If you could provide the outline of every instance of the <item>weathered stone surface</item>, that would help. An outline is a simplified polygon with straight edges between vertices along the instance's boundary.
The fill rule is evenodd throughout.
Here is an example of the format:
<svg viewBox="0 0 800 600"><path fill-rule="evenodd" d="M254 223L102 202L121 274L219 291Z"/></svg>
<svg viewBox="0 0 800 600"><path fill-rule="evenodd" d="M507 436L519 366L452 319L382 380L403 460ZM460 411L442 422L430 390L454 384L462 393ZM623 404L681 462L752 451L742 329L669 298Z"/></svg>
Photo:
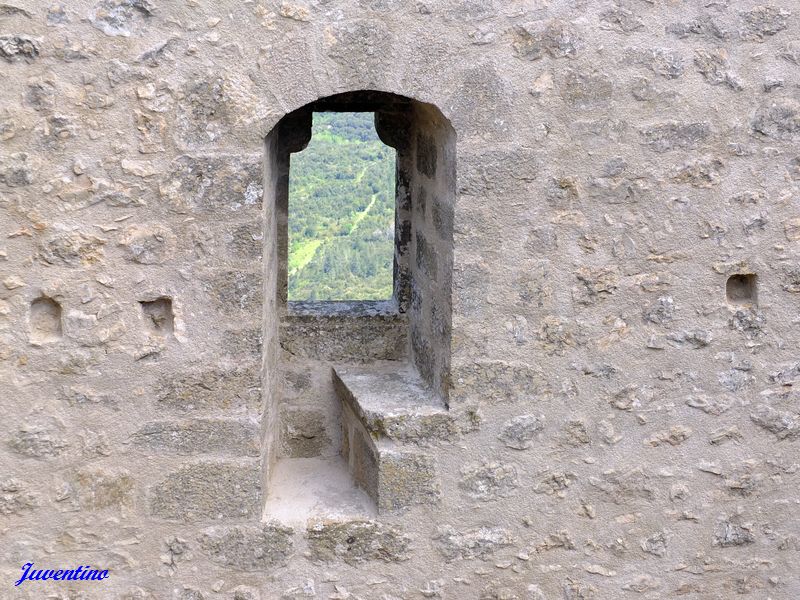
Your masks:
<svg viewBox="0 0 800 600"><path fill-rule="evenodd" d="M517 471L514 465L494 463L478 463L464 466L460 471L459 487L471 498L486 501L506 497L514 493L518 486Z"/></svg>
<svg viewBox="0 0 800 600"><path fill-rule="evenodd" d="M749 545L755 542L755 538L752 532L752 526L749 524L740 524L736 518L721 520L718 524L715 533L713 543L718 546L725 547Z"/></svg>
<svg viewBox="0 0 800 600"><path fill-rule="evenodd" d="M664 557L667 553L668 537L666 532L660 531L640 541L640 546L643 551L658 557Z"/></svg>
<svg viewBox="0 0 800 600"><path fill-rule="evenodd" d="M179 105L177 121L179 134L184 142L193 145L209 144L215 142L229 130L234 121L235 106L230 93L230 83L221 77L199 77L188 82L184 88L184 95Z"/></svg>
<svg viewBox="0 0 800 600"><path fill-rule="evenodd" d="M685 61L683 55L679 52L670 48L646 48L632 47L626 49L627 57L635 63L647 68L657 75L669 80L678 78L684 73L685 67Z"/></svg>
<svg viewBox="0 0 800 600"><path fill-rule="evenodd" d="M600 13L601 29L607 29L625 34L641 30L644 28L644 24L640 18L633 12L620 6L605 10Z"/></svg>
<svg viewBox="0 0 800 600"><path fill-rule="evenodd" d="M800 417L796 414L785 411L781 411L767 405L761 404L755 407L749 416L755 424L774 434L780 439L792 439L800 436Z"/></svg>
<svg viewBox="0 0 800 600"><path fill-rule="evenodd" d="M380 509L395 511L406 509L418 504L437 504L441 497L441 490L434 459L431 455L408 451L387 451L380 453L378 465L378 504Z"/></svg>
<svg viewBox="0 0 800 600"><path fill-rule="evenodd" d="M18 34L14 35L0 35L0 54L7 62L13 62L21 60L30 62L38 58L40 53L40 43L35 39L23 34Z"/></svg>
<svg viewBox="0 0 800 600"><path fill-rule="evenodd" d="M55 102L57 91L53 82L42 80L44 81L35 81L28 84L24 99L25 103L40 112L49 112L55 108Z"/></svg>
<svg viewBox="0 0 800 600"><path fill-rule="evenodd" d="M579 283L577 287L573 289L573 300L579 304L587 306L603 300L612 295L618 287L619 283L619 270L615 267L590 268L584 267L575 272L575 276Z"/></svg>
<svg viewBox="0 0 800 600"><path fill-rule="evenodd" d="M521 415L506 422L498 438L508 447L518 450L524 450L529 448L533 445L533 441L536 437L544 428L545 419L543 415Z"/></svg>
<svg viewBox="0 0 800 600"><path fill-rule="evenodd" d="M263 282L261 274L244 271L225 271L214 275L206 285L206 289L221 310L226 313L230 314L242 311L253 311L263 304Z"/></svg>
<svg viewBox="0 0 800 600"><path fill-rule="evenodd" d="M475 529L459 531L449 528L442 529L435 538L438 549L447 562L459 559L470 559L477 558L485 560L492 556L496 551L514 544L516 540L509 530L499 527L483 527Z"/></svg>
<svg viewBox="0 0 800 600"><path fill-rule="evenodd" d="M330 440L324 422L325 414L319 410L314 410L288 407L284 409L282 421L281 444L286 456L299 458L319 456L330 444Z"/></svg>
<svg viewBox="0 0 800 600"><path fill-rule="evenodd" d="M734 399L726 396L717 398L709 397L704 394L690 395L686 400L687 405L700 410L709 415L719 416L733 406Z"/></svg>
<svg viewBox="0 0 800 600"><path fill-rule="evenodd" d="M5 479L0 482L0 515L18 515L28 511L33 511L39 506L40 502L38 495L30 491L24 483L14 479Z"/></svg>
<svg viewBox="0 0 800 600"><path fill-rule="evenodd" d="M763 334L766 323L766 316L764 312L757 309L739 309L734 312L729 321L729 327L744 334L748 339L753 339Z"/></svg>
<svg viewBox="0 0 800 600"><path fill-rule="evenodd" d="M176 239L175 235L165 227L157 224L150 226L137 225L126 228L119 240L119 245L124 247L127 259L133 262L146 265L163 263L174 250Z"/></svg>
<svg viewBox="0 0 800 600"><path fill-rule="evenodd" d="M711 135L709 123L681 123L670 121L645 128L640 131L646 145L655 152L665 152L677 149L696 148Z"/></svg>
<svg viewBox="0 0 800 600"><path fill-rule="evenodd" d="M475 600L738 598L796 600L799 543L796 524L800 428L798 295L800 266L800 13L796 1L514 0L85 0L0 0L0 406L6 425L0 437L0 520L6 581L26 562L61 556L110 569L111 577L94 590L28 583L0 596L107 598L116 600L440 598ZM379 136L397 149L396 302L284 305L285 261L296 205L285 193L314 111L375 109ZM330 371L378 367L418 375L420 389L397 388L391 377L364 383L375 403L356 417L332 385ZM727 283L738 274L751 274L754 285L741 294ZM332 520L306 539L308 521Z"/></svg>
<svg viewBox="0 0 800 600"><path fill-rule="evenodd" d="M673 446L678 446L685 442L691 435L692 431L690 428L680 425L676 425L667 430L657 432L652 436L644 441L645 444L653 447L657 447L666 444Z"/></svg>
<svg viewBox="0 0 800 600"><path fill-rule="evenodd" d="M64 426L53 419L45 419L26 423L16 430L8 440L8 447L21 456L41 459L58 456L67 450L69 444L63 437Z"/></svg>
<svg viewBox="0 0 800 600"><path fill-rule="evenodd" d="M255 424L241 421L192 419L187 421L163 421L148 423L133 434L131 440L134 445L158 452L175 453L181 455L190 455L202 453L214 453L238 456L259 456L258 430Z"/></svg>
<svg viewBox="0 0 800 600"><path fill-rule="evenodd" d="M537 22L517 27L514 33L513 49L516 55L520 58L528 60L536 60L542 58L545 53L554 58L571 58L576 56L583 47L583 42L576 28L571 24L556 20L545 22Z"/></svg>
<svg viewBox="0 0 800 600"><path fill-rule="evenodd" d="M254 464L243 464L216 462L197 462L184 466L150 488L149 493L149 508L152 515L159 518L184 521L213 520L225 518L251 518L260 514L261 488L258 466Z"/></svg>
<svg viewBox="0 0 800 600"><path fill-rule="evenodd" d="M233 593L233 600L261 600L262 596L258 590L250 586L241 585L234 588Z"/></svg>
<svg viewBox="0 0 800 600"><path fill-rule="evenodd" d="M375 82L378 74L387 71L395 54L392 35L383 21L376 19L354 19L345 23L340 22L332 25L328 30L328 54L339 67L344 75L358 80L362 77L366 77L370 81ZM366 85L367 88L380 89L378 85Z"/></svg>
<svg viewBox="0 0 800 600"><path fill-rule="evenodd" d="M86 469L79 471L69 479L60 501L67 501L76 508L91 511L110 509L127 509L133 506L134 499L133 494L135 481L126 470L115 471L93 470Z"/></svg>
<svg viewBox="0 0 800 600"><path fill-rule="evenodd" d="M568 350L581 344L582 340L576 324L557 316L550 315L542 319L540 329L538 333L540 344L545 353L551 356L563 356ZM605 284L600 283L601 290Z"/></svg>
<svg viewBox="0 0 800 600"><path fill-rule="evenodd" d="M40 259L51 265L64 265L72 267L90 266L99 263L104 257L103 247L106 243L105 239L82 232L77 231L58 233L43 241L39 254Z"/></svg>
<svg viewBox="0 0 800 600"><path fill-rule="evenodd" d="M166 175L159 183L159 190L162 197L170 202L174 209L180 212L199 211L219 211L227 214L260 208L262 202L263 184L261 173L260 156L221 155L209 156L190 156L184 155L175 159Z"/></svg>
<svg viewBox="0 0 800 600"><path fill-rule="evenodd" d="M705 157L687 163L678 168L672 178L675 183L685 183L697 188L708 188L713 187L721 183L725 165L721 159L714 157Z"/></svg>
<svg viewBox="0 0 800 600"><path fill-rule="evenodd" d="M89 16L91 24L108 36L131 36L133 25L137 18L152 16L154 8L150 0L102 0L95 5Z"/></svg>
<svg viewBox="0 0 800 600"><path fill-rule="evenodd" d="M698 71L710 85L724 85L735 91L740 91L744 88L740 80L729 67L728 53L723 49L708 50L702 49L696 49L695 54L694 63Z"/></svg>
<svg viewBox="0 0 800 600"><path fill-rule="evenodd" d="M751 123L752 128L755 133L771 138L787 140L796 139L800 134L800 102L787 98L767 102L759 106Z"/></svg>
<svg viewBox="0 0 800 600"><path fill-rule="evenodd" d="M293 529L270 523L258 526L214 527L205 530L199 539L200 546L214 563L243 571L259 571L286 565L293 552Z"/></svg>
<svg viewBox="0 0 800 600"><path fill-rule="evenodd" d="M703 348L709 345L713 339L710 332L702 330L697 330L693 331L684 331L674 332L667 335L668 342L675 347L696 349Z"/></svg>
<svg viewBox="0 0 800 600"><path fill-rule="evenodd" d="M654 486L648 473L639 468L635 468L622 472L609 472L600 477L591 477L589 483L600 491L604 500L619 505L633 504L652 500L655 496Z"/></svg>
<svg viewBox="0 0 800 600"><path fill-rule="evenodd" d="M456 367L453 374L457 394L467 396L504 402L515 401L524 398L530 398L547 391L547 384L543 373L531 365L498 361L476 361L470 364Z"/></svg>
<svg viewBox="0 0 800 600"><path fill-rule="evenodd" d="M603 72L594 70L588 71L569 70L566 74L562 87L562 96L565 102L575 108L583 110L604 106L608 104L613 95L614 89L613 79Z"/></svg>
<svg viewBox="0 0 800 600"><path fill-rule="evenodd" d="M512 182L528 183L536 179L540 170L540 165L535 152L527 148L514 148L485 151L465 159L465 164L459 174L458 184L460 192L471 195L492 194L501 193L509 187ZM495 181L499 187L488 185L489 181Z"/></svg>
<svg viewBox="0 0 800 600"><path fill-rule="evenodd" d="M0 182L11 188L31 185L34 181L34 172L32 162L28 153L21 152L8 155L0 155Z"/></svg>
<svg viewBox="0 0 800 600"><path fill-rule="evenodd" d="M214 409L233 409L249 406L256 406L259 400L258 396L260 387L257 371L253 368L236 367L238 368L214 369L194 372L190 371L170 377L165 378L157 384L155 392L156 402L160 405L183 412Z"/></svg>
<svg viewBox="0 0 800 600"><path fill-rule="evenodd" d="M675 310L674 299L670 296L661 296L649 307L645 311L643 316L646 322L661 325L669 324L674 318Z"/></svg>
<svg viewBox="0 0 800 600"><path fill-rule="evenodd" d="M330 522L319 521L309 524L306 533L310 551L309 558L314 561L330 561L341 560L353 566L369 561L397 562L405 560L409 557L410 538L396 528L372 521Z"/></svg>
<svg viewBox="0 0 800 600"><path fill-rule="evenodd" d="M533 489L536 494L555 495L558 497L564 497L567 490L575 480L576 476L572 473L557 471L546 471L537 475L538 480Z"/></svg>
<svg viewBox="0 0 800 600"><path fill-rule="evenodd" d="M264 233L260 224L245 224L237 227L229 233L226 233L225 238L226 245L231 252L238 257L254 259L260 258L263 250L264 238Z"/></svg>
<svg viewBox="0 0 800 600"><path fill-rule="evenodd" d="M741 27L741 34L744 39L755 41L762 41L767 37L772 36L782 31L787 28L787 21L791 14L790 12L784 9L773 6L764 6L762 5L740 13Z"/></svg>

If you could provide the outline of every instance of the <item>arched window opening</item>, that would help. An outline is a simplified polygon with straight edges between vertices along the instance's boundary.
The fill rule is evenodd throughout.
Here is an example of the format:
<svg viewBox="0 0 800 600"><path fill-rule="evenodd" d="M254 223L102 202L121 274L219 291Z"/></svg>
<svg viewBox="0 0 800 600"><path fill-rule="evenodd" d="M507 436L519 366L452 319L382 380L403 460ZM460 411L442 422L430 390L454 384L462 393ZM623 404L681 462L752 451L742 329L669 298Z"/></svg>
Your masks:
<svg viewBox="0 0 800 600"><path fill-rule="evenodd" d="M357 91L326 97L287 114L265 139L265 296L263 389L265 394L264 439L264 483L267 493L265 516L296 524L310 517L366 516L385 511L404 511L417 504L435 504L439 498L437 467L419 445L450 441L457 431L448 410L452 300L453 230L456 187L454 129L436 107L399 95L374 91ZM393 174L378 170L390 185L389 197L380 199L380 185L357 198L344 198L336 179L310 192L309 183L328 162L313 140L346 144L332 129L347 123L345 114L359 113L362 126L371 115L386 157L394 155ZM365 237L390 242L392 255L375 262L391 268L391 278L384 270L382 287L365 292L373 271L351 255L345 262L333 251L339 243L348 250L364 239L346 240L366 222ZM322 277L338 267L337 276L345 279L362 272L369 275L358 284L348 283L337 289L335 280ZM329 210L316 225L299 213L312 207ZM358 180L361 170L351 165L339 171L340 181ZM314 282L292 279L311 264ZM310 147L315 160L306 165L301 161ZM381 224L367 221L375 216L386 219ZM328 205L319 198L339 198Z"/></svg>

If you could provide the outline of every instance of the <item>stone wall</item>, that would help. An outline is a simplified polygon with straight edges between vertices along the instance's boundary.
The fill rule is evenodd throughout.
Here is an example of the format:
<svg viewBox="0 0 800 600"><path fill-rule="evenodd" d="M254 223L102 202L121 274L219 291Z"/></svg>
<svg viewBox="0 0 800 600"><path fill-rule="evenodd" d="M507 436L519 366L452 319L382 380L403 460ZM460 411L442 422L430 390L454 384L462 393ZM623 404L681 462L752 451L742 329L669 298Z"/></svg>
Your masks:
<svg viewBox="0 0 800 600"><path fill-rule="evenodd" d="M692 2L552 0L193 0L77 0L69 3L9 0L0 6L0 318L0 582L2 598L169 599L257 598L412 599L800 598L800 526L796 517L800 431L797 295L800 291L800 11L793 0ZM323 98L360 89L393 93L436 108L451 127L456 197L439 208L452 209L452 281L435 278L440 297L426 311L452 308L448 354L437 359L450 400L447 434L402 440L435 490L425 502L360 520L313 519L299 528L262 514L281 428L280 405L288 371L281 367L280 295L279 220L269 209L281 166L274 158L275 127L284 116ZM45 568L102 567L112 574L103 582L28 582L13 588L26 561ZM413 237L410 255L424 265L425 253ZM320 344L343 343L332 326ZM328 378L299 385L332 386Z"/></svg>

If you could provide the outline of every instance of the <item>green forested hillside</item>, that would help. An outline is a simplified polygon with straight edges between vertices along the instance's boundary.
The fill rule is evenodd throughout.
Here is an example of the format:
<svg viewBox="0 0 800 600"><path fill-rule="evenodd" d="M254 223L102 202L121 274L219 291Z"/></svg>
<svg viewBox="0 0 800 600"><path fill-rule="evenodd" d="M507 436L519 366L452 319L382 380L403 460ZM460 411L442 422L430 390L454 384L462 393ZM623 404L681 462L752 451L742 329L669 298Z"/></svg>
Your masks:
<svg viewBox="0 0 800 600"><path fill-rule="evenodd" d="M313 117L312 138L305 151L291 155L289 191L289 261L288 300L381 300L391 298L394 235L395 183L395 150L384 145L376 136L373 113L315 113Z"/></svg>

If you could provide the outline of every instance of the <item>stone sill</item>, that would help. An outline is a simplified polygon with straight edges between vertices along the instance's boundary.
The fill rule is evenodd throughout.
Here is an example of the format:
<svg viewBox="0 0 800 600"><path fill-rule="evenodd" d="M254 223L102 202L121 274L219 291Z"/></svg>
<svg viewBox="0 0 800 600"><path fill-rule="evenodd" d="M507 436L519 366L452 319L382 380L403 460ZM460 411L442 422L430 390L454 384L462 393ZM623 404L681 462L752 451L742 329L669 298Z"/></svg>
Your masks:
<svg viewBox="0 0 800 600"><path fill-rule="evenodd" d="M399 361L407 356L408 336L407 314L398 312L396 302L390 301L332 302L290 302L279 323L282 348L295 356L333 362L347 362L364 363L378 360Z"/></svg>
<svg viewBox="0 0 800 600"><path fill-rule="evenodd" d="M302 319L313 318L323 319L362 318L376 317L382 319L392 318L405 319L405 315L399 312L397 302L393 299L382 301L293 301L287 303L285 318L291 319L298 318Z"/></svg>

